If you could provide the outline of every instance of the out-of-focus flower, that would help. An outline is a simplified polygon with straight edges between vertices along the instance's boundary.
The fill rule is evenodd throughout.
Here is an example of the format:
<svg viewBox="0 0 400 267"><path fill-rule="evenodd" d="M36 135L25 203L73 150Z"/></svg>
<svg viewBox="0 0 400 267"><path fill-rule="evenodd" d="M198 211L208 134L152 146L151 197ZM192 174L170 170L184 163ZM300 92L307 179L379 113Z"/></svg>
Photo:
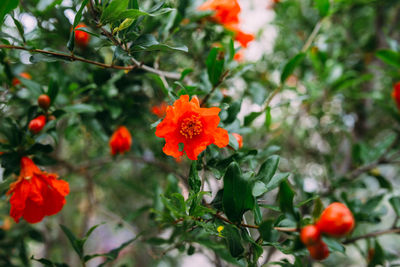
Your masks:
<svg viewBox="0 0 400 267"><path fill-rule="evenodd" d="M18 76L19 76L23 78L31 80L32 78L30 74L25 72L20 73ZM17 86L17 85L21 84L21 81L16 77L15 76L12 80L12 84L13 86Z"/></svg>
<svg viewBox="0 0 400 267"><path fill-rule="evenodd" d="M241 44L242 47L247 48L249 42L253 41L255 37L254 36L254 35L246 33L241 30L240 29L237 24L228 24L230 25L225 25L226 28L234 33L235 39L237 41Z"/></svg>
<svg viewBox="0 0 400 267"><path fill-rule="evenodd" d="M113 134L110 139L109 144L109 145L111 149L111 153L112 155L116 155L117 153L122 154L130 150L130 149L132 142L132 138L130 133L128 129L124 126L120 126Z"/></svg>
<svg viewBox="0 0 400 267"><path fill-rule="evenodd" d="M393 86L392 97L395 101L399 110L400 110L400 82L398 82Z"/></svg>
<svg viewBox="0 0 400 267"><path fill-rule="evenodd" d="M210 10L215 11L215 15L214 13L213 18L214 20L221 24L226 24L239 23L239 18L238 16L241 10L239 3L235 0L209 0L202 4L198 9L201 10Z"/></svg>
<svg viewBox="0 0 400 267"><path fill-rule="evenodd" d="M177 158L186 153L189 159L193 160L197 160L198 155L205 150L208 145L214 144L220 147L224 147L228 145L229 141L229 136L226 130L218 127L220 120L219 115L220 109L216 107L208 108L201 108L197 97L193 97L190 102L188 95L182 95L179 99L174 102L173 106L168 106L166 117L158 124L155 135L165 139L166 143L163 149L164 153ZM183 148L181 151L178 144L183 144Z"/></svg>
<svg viewBox="0 0 400 267"><path fill-rule="evenodd" d="M156 116L160 118L164 118L166 114L166 110L168 105L167 104L166 102L163 102L158 105L151 108L151 112L156 115Z"/></svg>
<svg viewBox="0 0 400 267"><path fill-rule="evenodd" d="M57 174L48 173L41 171L29 157L23 157L21 160L21 170L17 181L11 184L7 195L11 195L10 202L11 206L10 215L18 224L20 218L23 217L28 223L36 223L41 221L44 217L53 215L59 212L63 207L66 202L65 198L69 193L69 184L65 181L59 180Z"/></svg>
<svg viewBox="0 0 400 267"><path fill-rule="evenodd" d="M40 132L42 130L46 123L46 117L43 115L39 115L39 116L33 119L29 122L28 128L32 133L36 134Z"/></svg>

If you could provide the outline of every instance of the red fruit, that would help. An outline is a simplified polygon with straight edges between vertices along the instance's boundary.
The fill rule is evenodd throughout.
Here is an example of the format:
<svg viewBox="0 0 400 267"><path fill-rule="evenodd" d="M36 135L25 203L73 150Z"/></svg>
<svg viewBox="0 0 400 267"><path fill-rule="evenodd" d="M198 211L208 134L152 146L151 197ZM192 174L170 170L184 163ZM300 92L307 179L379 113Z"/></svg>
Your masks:
<svg viewBox="0 0 400 267"><path fill-rule="evenodd" d="M46 117L43 115L41 115L31 120L29 123L28 127L31 132L35 134L36 134L42 130L46 123Z"/></svg>
<svg viewBox="0 0 400 267"><path fill-rule="evenodd" d="M301 241L307 246L313 245L318 243L319 242L320 242L321 235L319 229L314 225L307 225L301 230L300 237Z"/></svg>
<svg viewBox="0 0 400 267"><path fill-rule="evenodd" d="M355 225L355 221L352 212L343 204L338 202L334 202L327 207L322 213L319 220L316 225L322 234L323 233L335 237L342 237L346 235L351 232Z"/></svg>
<svg viewBox="0 0 400 267"><path fill-rule="evenodd" d="M90 35L86 32L78 30L76 29L80 28L85 27L87 26L83 23L81 23L77 25L75 29L75 43L84 48L85 47L88 45L90 39Z"/></svg>
<svg viewBox="0 0 400 267"><path fill-rule="evenodd" d="M30 74L25 72L20 73L18 76L23 77L23 78L31 80L32 78ZM15 86L22 83L21 82L17 77L16 78L15 76L12 80L12 85Z"/></svg>
<svg viewBox="0 0 400 267"><path fill-rule="evenodd" d="M38 103L39 107L40 107L45 110L47 110L50 106L51 100L49 96L45 94L43 94L39 96L37 102L38 100Z"/></svg>
<svg viewBox="0 0 400 267"><path fill-rule="evenodd" d="M238 143L238 147L239 149L243 147L243 137L240 135L236 133L232 133L233 137L234 136Z"/></svg>
<svg viewBox="0 0 400 267"><path fill-rule="evenodd" d="M393 86L392 97L395 101L399 110L400 110L400 82L398 82Z"/></svg>
<svg viewBox="0 0 400 267"><path fill-rule="evenodd" d="M329 249L327 245L321 240L319 242L311 246L308 246L307 248L309 252L311 257L316 260L322 260L326 259L329 255Z"/></svg>

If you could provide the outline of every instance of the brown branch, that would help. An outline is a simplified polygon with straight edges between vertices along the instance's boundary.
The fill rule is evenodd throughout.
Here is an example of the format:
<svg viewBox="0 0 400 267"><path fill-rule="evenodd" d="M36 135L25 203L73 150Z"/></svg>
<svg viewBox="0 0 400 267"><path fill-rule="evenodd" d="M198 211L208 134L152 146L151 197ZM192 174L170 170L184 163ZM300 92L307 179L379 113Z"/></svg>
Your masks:
<svg viewBox="0 0 400 267"><path fill-rule="evenodd" d="M391 229L380 231L375 232L363 235L349 239L346 240L342 243L344 244L348 244L353 243L359 240L364 239L371 238L387 234L393 234L400 233L400 228L393 228Z"/></svg>
<svg viewBox="0 0 400 267"><path fill-rule="evenodd" d="M132 57L131 59L134 65L125 66L121 66L103 63L91 60L76 56L72 54L68 54L59 52L48 51L40 49L30 49L26 47L21 46L9 45L0 45L0 49L9 49L22 50L27 51L33 53L37 53L50 55L62 58L67 60L74 61L79 61L90 64L105 68L115 69L122 70L126 70L130 71L136 68L142 69L149 72L172 79L179 79L181 75L179 73L163 71L141 64L141 63ZM114 39L116 42L115 38Z"/></svg>

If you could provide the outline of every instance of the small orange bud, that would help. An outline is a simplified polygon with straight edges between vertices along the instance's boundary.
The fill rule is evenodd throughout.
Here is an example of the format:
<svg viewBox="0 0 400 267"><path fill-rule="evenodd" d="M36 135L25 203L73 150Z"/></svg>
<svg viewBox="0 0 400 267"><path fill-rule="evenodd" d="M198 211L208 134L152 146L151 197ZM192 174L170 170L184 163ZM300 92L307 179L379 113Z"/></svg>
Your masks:
<svg viewBox="0 0 400 267"><path fill-rule="evenodd" d="M79 30L76 29L80 28L85 27L87 26L83 23L81 23L77 25L75 29L75 40L76 44L77 44L82 47L85 48L88 44L90 40L90 35L86 32Z"/></svg>
<svg viewBox="0 0 400 267"><path fill-rule="evenodd" d="M238 147L239 149L243 147L243 138L240 134L234 133L231 134L234 136L238 143Z"/></svg>
<svg viewBox="0 0 400 267"><path fill-rule="evenodd" d="M114 132L110 139L109 144L109 145L111 149L111 153L112 155L116 155L117 153L122 154L130 150L130 148L132 143L132 139L131 135L129 131L125 126L121 126Z"/></svg>
<svg viewBox="0 0 400 267"><path fill-rule="evenodd" d="M19 76L23 78L31 80L32 78L30 74L25 72L20 73L18 76ZM17 86L17 85L21 84L21 81L16 77L15 76L12 80L12 84L13 86Z"/></svg>
<svg viewBox="0 0 400 267"><path fill-rule="evenodd" d="M326 259L329 255L329 249L327 245L321 240L320 241L314 245L308 246L307 248L309 252L311 257L316 260L322 260Z"/></svg>
<svg viewBox="0 0 400 267"><path fill-rule="evenodd" d="M40 107L45 110L47 110L50 106L51 100L49 96L45 94L43 94L39 96L37 102L38 100L38 103L39 107Z"/></svg>
<svg viewBox="0 0 400 267"><path fill-rule="evenodd" d="M319 220L316 225L321 232L328 235L335 237L342 237L350 233L354 227L355 221L352 212L343 204L338 202L334 202L327 207L322 213Z"/></svg>
<svg viewBox="0 0 400 267"><path fill-rule="evenodd" d="M308 225L301 229L300 237L301 241L307 246L310 246L318 243L319 242L320 242L321 235L319 229L314 225Z"/></svg>
<svg viewBox="0 0 400 267"><path fill-rule="evenodd" d="M46 123L46 117L43 115L41 115L31 120L29 123L28 127L31 132L35 134L39 133L42 130Z"/></svg>

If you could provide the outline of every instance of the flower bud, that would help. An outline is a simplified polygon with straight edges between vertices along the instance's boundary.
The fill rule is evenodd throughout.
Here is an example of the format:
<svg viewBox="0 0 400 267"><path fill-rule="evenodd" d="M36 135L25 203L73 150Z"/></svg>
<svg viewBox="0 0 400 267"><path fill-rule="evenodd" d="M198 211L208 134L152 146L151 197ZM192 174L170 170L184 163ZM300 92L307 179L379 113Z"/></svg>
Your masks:
<svg viewBox="0 0 400 267"><path fill-rule="evenodd" d="M307 246L313 245L318 243L319 242L320 242L321 235L319 229L314 225L308 225L301 229L300 237L301 241Z"/></svg>
<svg viewBox="0 0 400 267"><path fill-rule="evenodd" d="M90 35L86 32L80 30L76 30L79 28L86 27L86 25L82 23L81 23L77 25L75 29L75 40L76 44L84 48L87 47L88 44L90 40Z"/></svg>
<svg viewBox="0 0 400 267"><path fill-rule="evenodd" d="M40 107L45 110L46 110L50 107L51 101L50 97L48 95L44 94L43 94L39 96L37 102L38 100L38 103L39 107Z"/></svg>
<svg viewBox="0 0 400 267"><path fill-rule="evenodd" d="M28 127L31 132L35 134L39 133L42 130L46 123L46 117L43 115L41 115L31 120L29 123Z"/></svg>
<svg viewBox="0 0 400 267"><path fill-rule="evenodd" d="M329 249L327 245L321 240L319 242L313 245L307 247L311 257L316 260L322 260L326 259L329 255Z"/></svg>

